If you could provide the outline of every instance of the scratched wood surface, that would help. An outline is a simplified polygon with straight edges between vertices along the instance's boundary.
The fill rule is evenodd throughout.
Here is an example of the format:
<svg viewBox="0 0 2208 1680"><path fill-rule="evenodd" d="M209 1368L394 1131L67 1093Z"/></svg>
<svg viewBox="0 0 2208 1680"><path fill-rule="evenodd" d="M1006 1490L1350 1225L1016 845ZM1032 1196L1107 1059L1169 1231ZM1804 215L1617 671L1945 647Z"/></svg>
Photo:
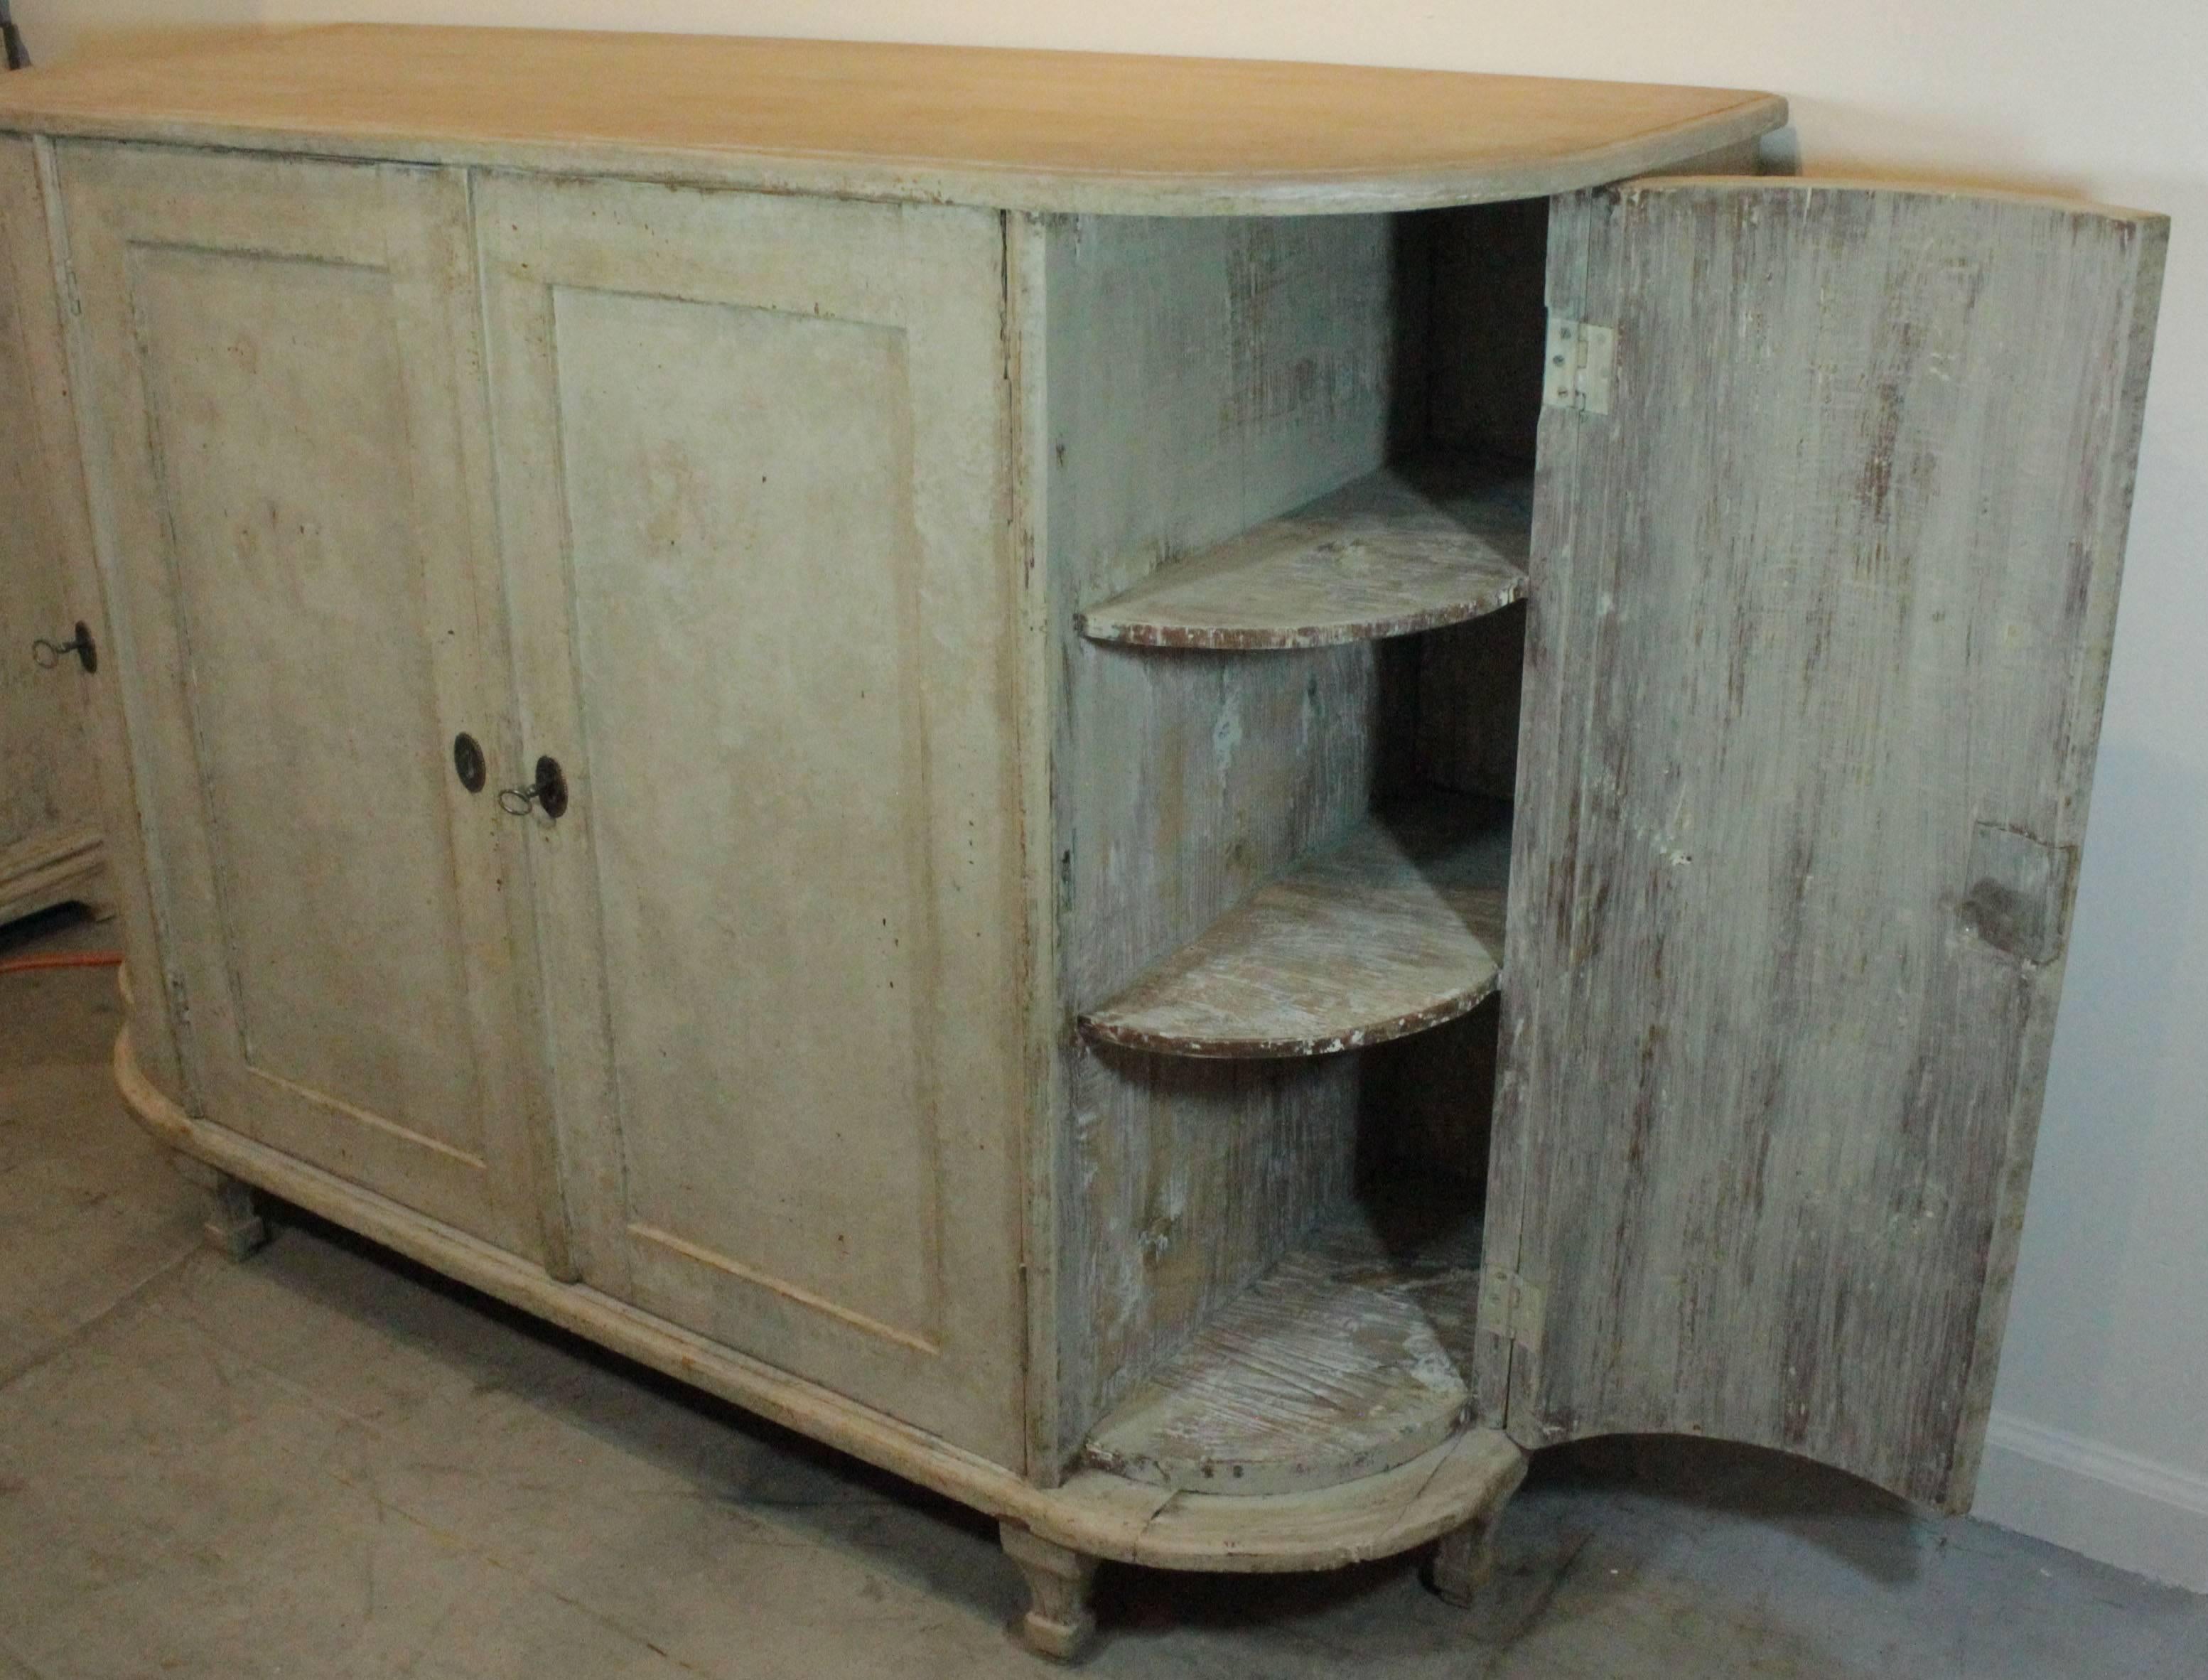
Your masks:
<svg viewBox="0 0 2208 1680"><path fill-rule="evenodd" d="M1354 67L873 43L530 30L349 25L192 41L153 54L15 74L0 87L0 129L581 173L639 174L711 184L1040 210L1203 215L1334 213L1539 195L1622 177L1772 130L1785 122L1785 104L1770 95L1722 90Z"/></svg>
<svg viewBox="0 0 2208 1680"><path fill-rule="evenodd" d="M1089 1463L1158 1486L1245 1496L1276 1495L1327 1486L1389 1470L1440 1446L1461 1424L1469 1396L1451 1348L1463 1347L1478 1293L1479 1222L1469 1215L1417 1233L1412 1240L1353 1207L1206 1322L1186 1347L1098 1427L1085 1449Z"/></svg>
<svg viewBox="0 0 2208 1680"><path fill-rule="evenodd" d="M1346 1190L1353 1147L1354 1071L1347 1065L1246 1067L1100 1051L1071 1030L1077 1011L1108 999L1297 861L1347 835L1395 777L1385 719L1407 716L1417 672L1400 640L1251 655L1138 650L1088 641L1073 623L1077 607L1125 591L1155 571L1377 469L1412 417L1416 321L1401 306L1424 283L1385 218L1256 221L1022 217L1013 225L1023 269L1038 277L1019 339L1035 431L1021 477L1044 582L1050 726L1050 785L1029 819L1052 834L1059 1122L1050 1129L1055 1359L1037 1360L1038 1411L1052 1421L1041 1457L1061 1466L1075 1456L1096 1416L1296 1241Z"/></svg>
<svg viewBox="0 0 2208 1680"><path fill-rule="evenodd" d="M2103 691L2167 223L2162 218L2039 201L1811 183L1636 184L1563 201L1551 243L1551 306L1619 333L1613 411L1545 411L1491 1239L1495 1260L1546 1292L1545 1325L1515 1351L1480 1335L1482 1413L1507 1361L1509 1432L1527 1446L1606 1431L1686 1431L1797 1451L1932 1504L1967 1506L1985 1422L2036 1131Z"/></svg>
<svg viewBox="0 0 2208 1680"><path fill-rule="evenodd" d="M1499 968L1510 842L1508 806L1437 795L1371 819L1347 840L1270 883L1110 1001L1083 1015L1082 1028L1094 1039L1135 1049L1192 1057L1317 1056L1383 1042L1441 1024L1470 1011L1494 989Z"/></svg>
<svg viewBox="0 0 2208 1680"><path fill-rule="evenodd" d="M82 515L68 500L81 495L66 407L56 408L61 343L45 219L32 141L17 139L0 144L0 409L9 436L0 453L0 922L90 891L101 864L100 816L84 731L92 682L74 655L45 669L31 657L34 639L68 644L85 605L75 591L75 549L82 540Z"/></svg>
<svg viewBox="0 0 2208 1680"><path fill-rule="evenodd" d="M1160 570L1134 589L1080 615L1080 628L1092 640L1155 647L1251 651L1309 647L1403 635L1465 621L1521 598L1531 514L1531 479L1467 461L1430 468L1383 468L1296 511Z"/></svg>

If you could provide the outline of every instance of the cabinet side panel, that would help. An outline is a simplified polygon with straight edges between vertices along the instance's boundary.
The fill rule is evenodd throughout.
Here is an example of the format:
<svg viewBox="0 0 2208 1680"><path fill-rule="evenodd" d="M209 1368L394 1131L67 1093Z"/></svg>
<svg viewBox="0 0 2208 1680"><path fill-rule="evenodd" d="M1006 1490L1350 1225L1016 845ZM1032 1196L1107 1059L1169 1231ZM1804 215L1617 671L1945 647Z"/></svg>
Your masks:
<svg viewBox="0 0 2208 1680"><path fill-rule="evenodd" d="M11 139L0 143L0 282L13 297L26 384L22 405L8 408L26 429L11 451L40 477L49 562L63 583L57 605L88 623L103 656L100 672L82 683L83 713L62 726L73 756L80 722L91 797L75 808L79 825L100 828L107 875L99 891L118 911L120 939L135 985L131 1029L140 1067L165 1094L181 1098L183 1089L144 854L137 777L132 765L119 672L129 658L129 644L110 606L98 575L83 458L75 411L75 388L57 256L61 214L50 148L45 142ZM19 647L11 627L5 647ZM5 530L21 531L10 514Z"/></svg>
<svg viewBox="0 0 2208 1680"><path fill-rule="evenodd" d="M1101 1059L1079 1045L1072 1021L1363 813L1394 767L1377 758L1379 717L1411 699L1408 665L1374 645L1252 657L1129 651L1090 645L1073 629L1074 613L1128 588L1163 563L1298 505L1406 449L1424 409L1416 376L1426 267L1401 223L1376 217L1253 222L1066 219L1046 223L1046 459L1029 467L1044 485L1055 685L1053 861L1059 883L1061 1051L1071 1132L1059 1212L1058 1452L1074 1453L1099 1414L1209 1312L1275 1259L1348 1185L1355 1089L1347 1065L1307 1065L1237 1071L1165 1067L1140 1058Z"/></svg>

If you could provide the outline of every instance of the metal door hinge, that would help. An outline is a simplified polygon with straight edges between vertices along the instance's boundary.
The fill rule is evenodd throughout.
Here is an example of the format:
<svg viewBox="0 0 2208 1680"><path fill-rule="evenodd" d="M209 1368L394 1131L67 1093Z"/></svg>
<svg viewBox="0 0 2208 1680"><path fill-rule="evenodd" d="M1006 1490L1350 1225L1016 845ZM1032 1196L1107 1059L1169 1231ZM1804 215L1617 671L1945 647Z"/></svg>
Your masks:
<svg viewBox="0 0 2208 1680"><path fill-rule="evenodd" d="M1515 1344L1529 1353L1539 1353L1541 1343L1545 1306L1545 1291L1508 1268L1492 1267L1483 1269L1478 1324L1480 1332Z"/></svg>
<svg viewBox="0 0 2208 1680"><path fill-rule="evenodd" d="M1616 336L1615 330L1551 315L1548 321L1544 405L1594 414L1608 414L1611 410Z"/></svg>

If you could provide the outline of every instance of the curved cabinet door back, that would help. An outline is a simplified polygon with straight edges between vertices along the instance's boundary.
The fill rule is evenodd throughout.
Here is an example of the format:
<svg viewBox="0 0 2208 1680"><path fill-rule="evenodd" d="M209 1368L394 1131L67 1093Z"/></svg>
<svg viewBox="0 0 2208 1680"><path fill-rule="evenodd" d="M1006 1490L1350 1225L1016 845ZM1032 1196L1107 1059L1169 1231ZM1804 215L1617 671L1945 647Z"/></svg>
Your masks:
<svg viewBox="0 0 2208 1680"><path fill-rule="evenodd" d="M1557 201L1549 255L1551 318L1615 331L1611 377L1566 379L1543 417L1486 1300L1478 1375L1483 1407L1529 1447L1607 1431L1691 1431L1796 1451L1951 1509L1968 1504L1992 1385L2042 1094L2101 708L2166 230L2163 219L2024 200L1752 180L1639 183Z"/></svg>
<svg viewBox="0 0 2208 1680"><path fill-rule="evenodd" d="M87 383L81 396L99 549L149 830L152 883L183 1011L188 1095L213 1120L519 1252L540 1248L521 1087L503 819L453 776L448 743L464 728L498 741L509 703L498 618L465 180L452 172L73 143L59 153Z"/></svg>

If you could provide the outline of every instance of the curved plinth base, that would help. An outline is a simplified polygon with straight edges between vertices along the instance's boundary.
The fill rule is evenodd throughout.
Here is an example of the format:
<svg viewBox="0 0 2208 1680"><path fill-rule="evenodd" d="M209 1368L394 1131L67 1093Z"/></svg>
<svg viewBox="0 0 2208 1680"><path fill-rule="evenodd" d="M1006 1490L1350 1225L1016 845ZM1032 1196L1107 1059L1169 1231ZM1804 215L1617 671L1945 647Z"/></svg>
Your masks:
<svg viewBox="0 0 2208 1680"><path fill-rule="evenodd" d="M135 1059L127 1027L117 1039L113 1065L122 1096L142 1124L173 1149L315 1213L486 1293L1010 1524L1035 1540L1021 1566L1050 1577L1041 1642L1070 1657L1083 1641L1088 1559L1198 1571L1280 1572L1333 1569L1407 1551L1495 1514L1524 1476L1524 1453L1500 1431L1467 1430L1400 1467L1338 1485L1291 1494L1241 1497L1177 1491L1092 1469L1047 1489L924 1431L675 1327L587 1286L559 1282L535 1264L184 1111L147 1081Z"/></svg>

